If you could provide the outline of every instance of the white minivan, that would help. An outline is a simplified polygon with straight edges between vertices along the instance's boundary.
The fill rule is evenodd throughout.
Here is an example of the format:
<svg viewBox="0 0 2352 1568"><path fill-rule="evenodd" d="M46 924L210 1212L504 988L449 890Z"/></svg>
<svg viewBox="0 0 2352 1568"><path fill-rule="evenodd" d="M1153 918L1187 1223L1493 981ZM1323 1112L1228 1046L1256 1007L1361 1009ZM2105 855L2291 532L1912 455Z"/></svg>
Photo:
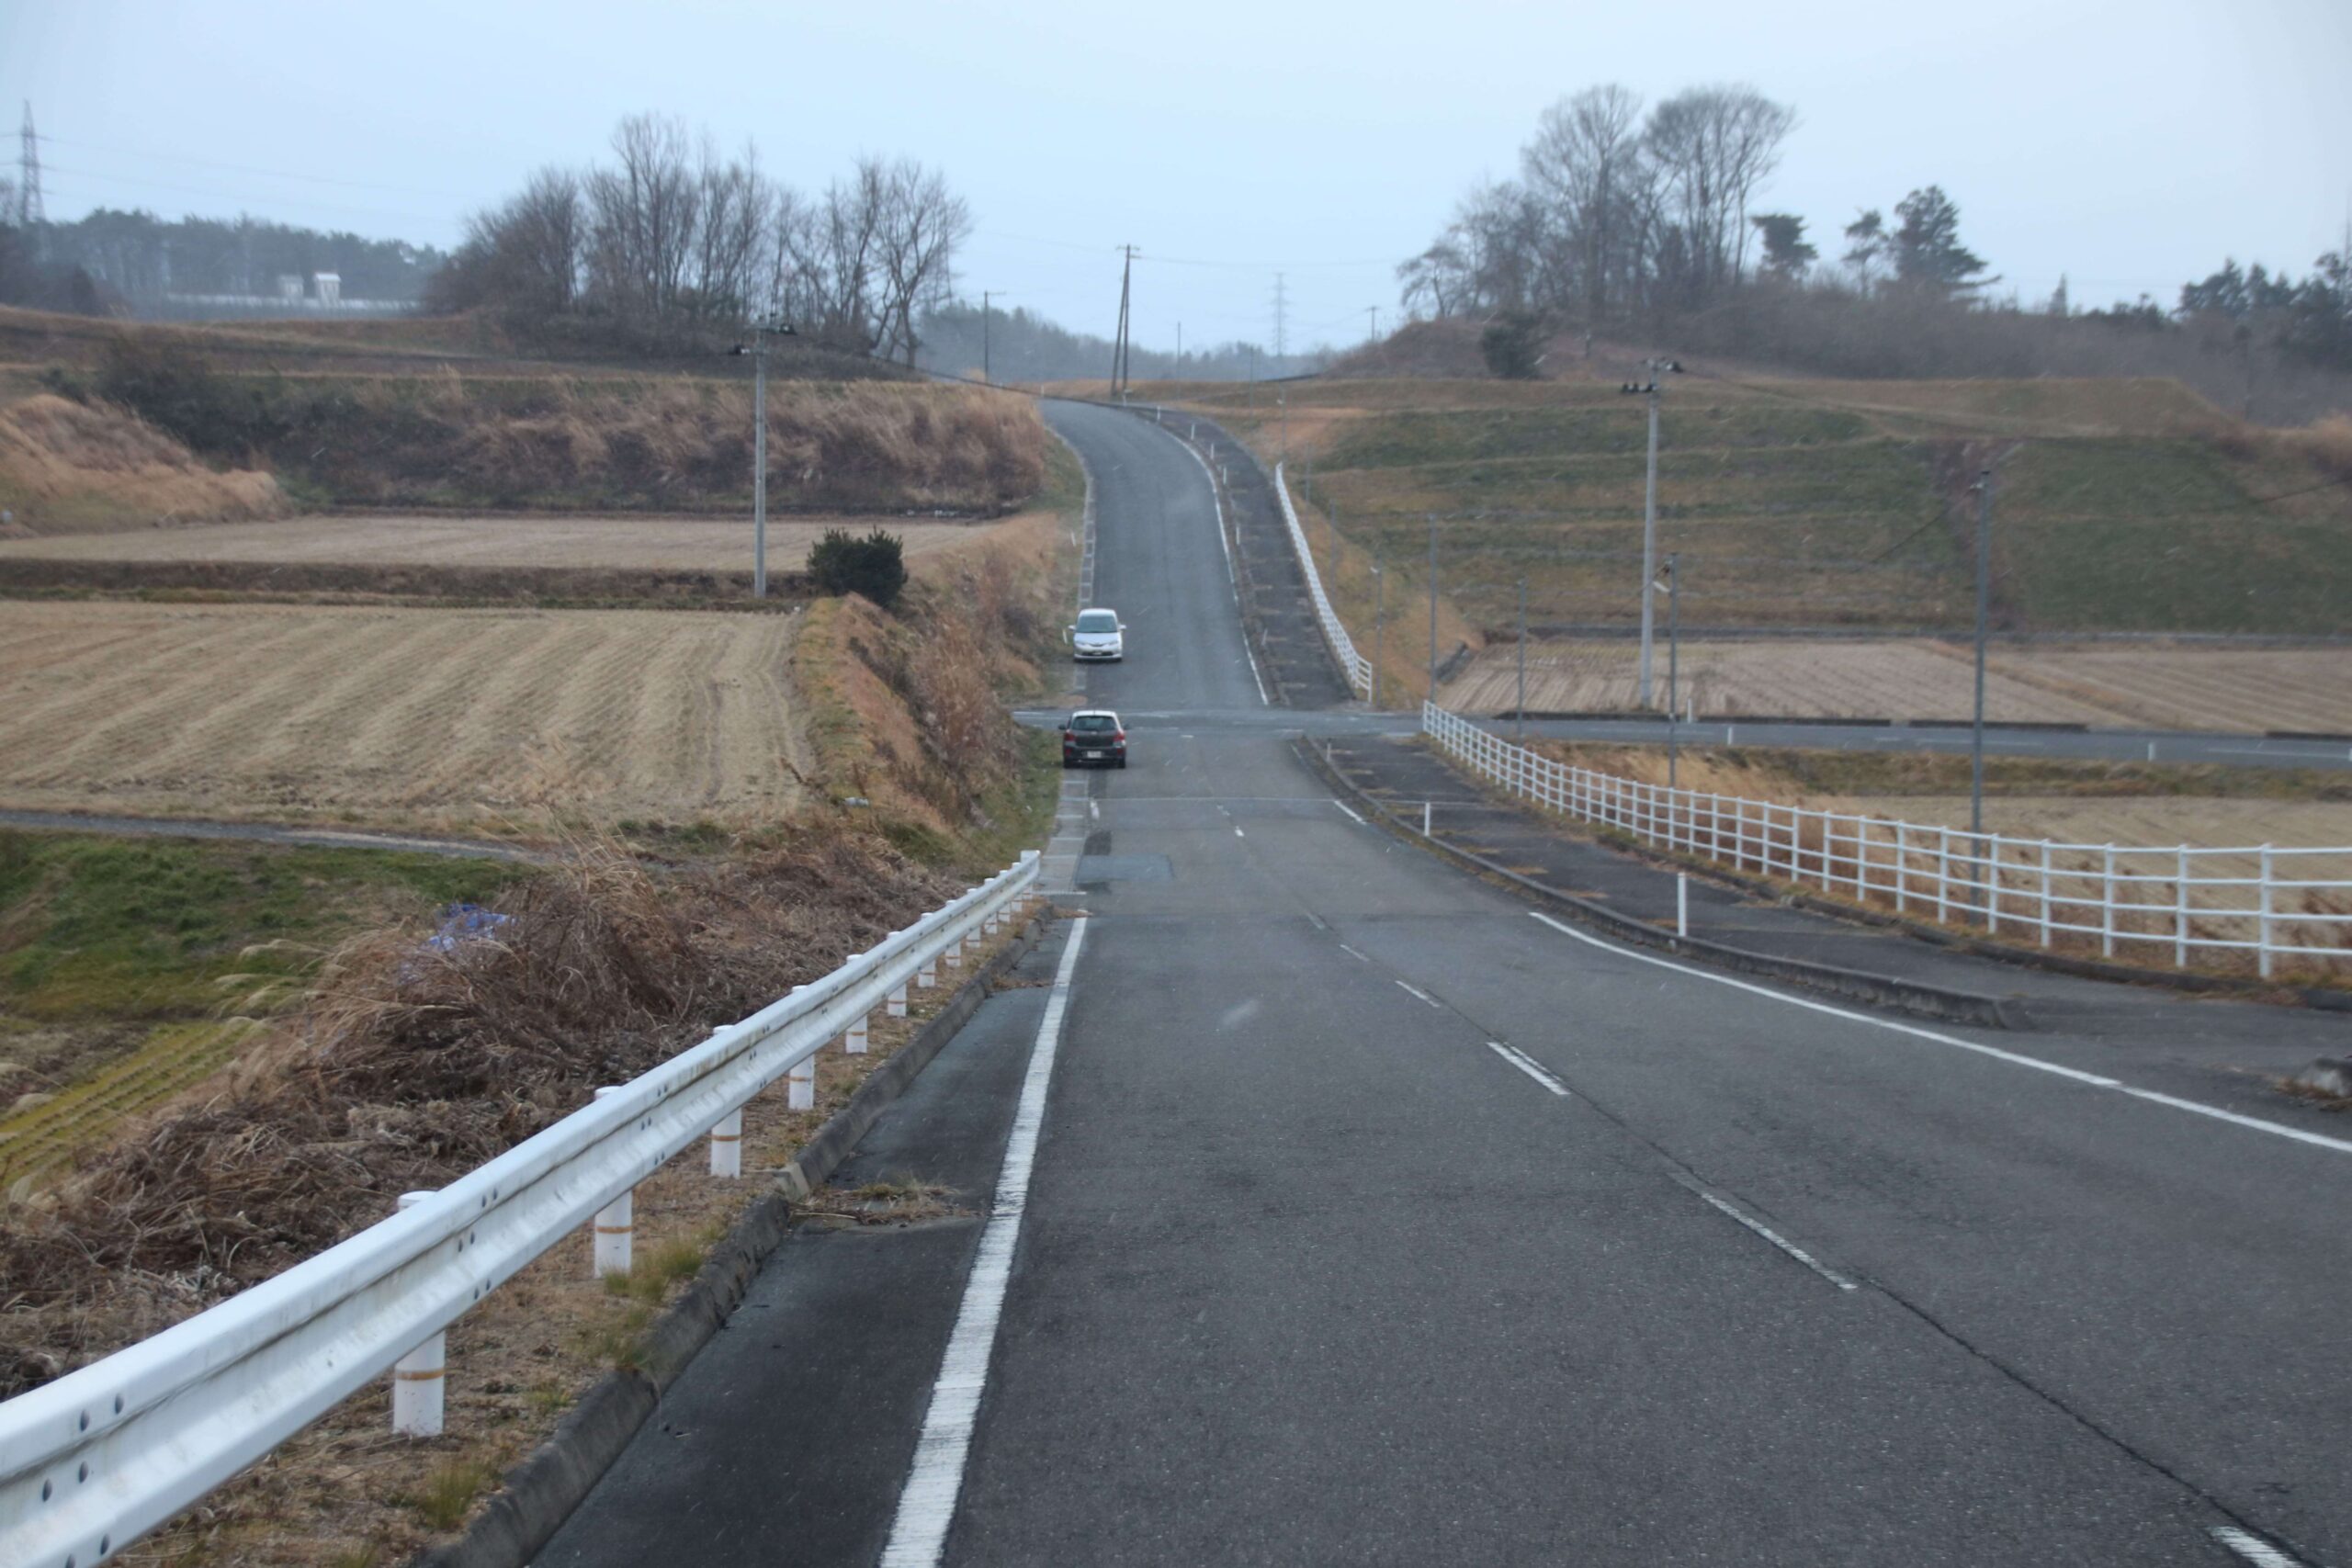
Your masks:
<svg viewBox="0 0 2352 1568"><path fill-rule="evenodd" d="M1081 611L1076 622L1068 629L1076 660L1080 661L1124 660L1124 626L1114 610L1103 608L1089 608Z"/></svg>

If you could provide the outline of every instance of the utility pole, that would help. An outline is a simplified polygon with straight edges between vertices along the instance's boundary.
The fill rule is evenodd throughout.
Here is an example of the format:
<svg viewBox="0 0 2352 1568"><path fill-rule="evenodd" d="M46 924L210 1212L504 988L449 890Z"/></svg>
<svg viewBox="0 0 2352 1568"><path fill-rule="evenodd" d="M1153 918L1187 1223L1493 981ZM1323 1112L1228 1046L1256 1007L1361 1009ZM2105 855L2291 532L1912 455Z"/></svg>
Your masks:
<svg viewBox="0 0 2352 1568"><path fill-rule="evenodd" d="M1367 307L1369 329L1367 343L1375 344L1380 340L1377 329L1377 306Z"/></svg>
<svg viewBox="0 0 2352 1568"><path fill-rule="evenodd" d="M1375 580L1375 647L1372 675L1372 706L1375 711L1381 708L1380 693L1381 668L1385 647L1385 575L1378 537L1375 532L1373 544L1373 570Z"/></svg>
<svg viewBox="0 0 2352 1568"><path fill-rule="evenodd" d="M1282 461L1287 463L1287 388L1278 389L1278 404L1280 411L1280 450Z"/></svg>
<svg viewBox="0 0 2352 1568"><path fill-rule="evenodd" d="M1679 742L1679 552L1670 552L1667 558L1667 567L1669 611L1669 658L1668 707L1669 761L1669 789L1675 788Z"/></svg>
<svg viewBox="0 0 2352 1568"><path fill-rule="evenodd" d="M990 354L990 303L995 293L1005 291L990 291L983 290L983 381L992 384L992 376Z"/></svg>
<svg viewBox="0 0 2352 1568"><path fill-rule="evenodd" d="M1982 858L1984 716L1986 680L1986 651L1989 616L1991 523L1994 484L1993 471L1989 466L1980 472L1978 528L1976 545L1976 591L1974 651L1974 688L1972 740L1971 831L1977 840L1977 855Z"/></svg>
<svg viewBox="0 0 2352 1568"><path fill-rule="evenodd" d="M1278 371L1282 371L1287 355L1286 338L1286 286L1283 273L1276 273L1273 301L1274 321L1273 355Z"/></svg>
<svg viewBox="0 0 2352 1568"><path fill-rule="evenodd" d="M1112 384L1113 397L1124 400L1129 381L1131 279L1132 263L1137 249L1131 243L1120 247L1123 254L1122 286L1115 338Z"/></svg>
<svg viewBox="0 0 2352 1568"><path fill-rule="evenodd" d="M752 323L750 347L738 344L730 351L733 355L750 355L754 367L754 465L753 486L754 515L754 558L752 595L757 600L766 598L767 580L765 549L767 460L766 456L767 422L765 417L764 370L769 337L797 335L791 325L772 321Z"/></svg>
<svg viewBox="0 0 2352 1568"><path fill-rule="evenodd" d="M1257 378L1257 346L1253 344L1247 346L1249 370L1248 375L1248 406L1254 411L1254 390Z"/></svg>
<svg viewBox="0 0 2352 1568"><path fill-rule="evenodd" d="M1178 370L1181 376L1183 364L1182 334L1184 331L1181 320L1176 322L1176 337Z"/></svg>
<svg viewBox="0 0 2352 1568"><path fill-rule="evenodd" d="M1438 535L1436 514L1428 513L1429 547L1429 619L1430 641L1428 701L1434 705L1438 691Z"/></svg>
<svg viewBox="0 0 2352 1568"><path fill-rule="evenodd" d="M1629 382L1621 387L1622 394L1645 396L1647 403L1648 431L1645 510L1637 703L1642 709L1648 710L1653 701L1654 609L1649 587L1657 581L1656 513L1660 389L1655 378L1657 372L1679 372L1679 362L1654 357L1642 363L1653 375L1646 384Z"/></svg>
<svg viewBox="0 0 2352 1568"><path fill-rule="evenodd" d="M1522 576L1518 581L1519 615L1518 625L1516 729L1516 739L1523 743L1525 736L1527 697L1526 693L1526 668L1528 632L1526 600L1526 579Z"/></svg>

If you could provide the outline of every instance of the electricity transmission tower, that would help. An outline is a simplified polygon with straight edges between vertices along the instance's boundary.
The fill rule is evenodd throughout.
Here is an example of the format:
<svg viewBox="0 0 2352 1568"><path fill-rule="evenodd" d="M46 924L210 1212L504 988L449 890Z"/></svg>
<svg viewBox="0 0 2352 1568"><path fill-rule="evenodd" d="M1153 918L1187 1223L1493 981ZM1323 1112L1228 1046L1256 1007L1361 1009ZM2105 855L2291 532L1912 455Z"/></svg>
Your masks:
<svg viewBox="0 0 2352 1568"><path fill-rule="evenodd" d="M1129 382L1131 270L1136 249L1133 244L1120 246L1123 255L1122 285L1116 331L1111 389L1114 398L1125 398Z"/></svg>
<svg viewBox="0 0 2352 1568"><path fill-rule="evenodd" d="M40 226L45 225L45 209L42 190L38 136L29 100L25 102L21 133L18 184L15 220L17 227L30 236L37 248L40 243Z"/></svg>

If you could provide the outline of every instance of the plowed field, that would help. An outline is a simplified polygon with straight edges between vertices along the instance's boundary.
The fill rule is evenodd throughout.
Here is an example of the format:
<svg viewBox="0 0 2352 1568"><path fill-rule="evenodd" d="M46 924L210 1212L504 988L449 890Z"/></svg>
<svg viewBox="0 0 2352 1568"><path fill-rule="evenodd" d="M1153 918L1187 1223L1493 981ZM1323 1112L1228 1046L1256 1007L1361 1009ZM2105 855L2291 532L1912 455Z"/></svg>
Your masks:
<svg viewBox="0 0 2352 1568"><path fill-rule="evenodd" d="M753 531L749 519L386 515L380 516L310 516L282 520L0 540L0 558L146 562L204 562L750 571ZM770 520L767 541L771 571L797 570L826 527L840 526L862 534L877 524L901 537L910 555L978 539L990 525L864 517Z"/></svg>
<svg viewBox="0 0 2352 1568"><path fill-rule="evenodd" d="M2352 648L2220 649L2168 645L1996 648L1988 659L1987 714L1994 722L2081 723L2094 726L2261 732L2266 728L2352 731ZM1966 718L1973 703L1973 663L1968 648L1945 641L1778 640L1687 642L1680 651L1681 691L1699 714L1946 720ZM1531 710L1558 712L1631 710L1637 705L1637 646L1629 639L1536 642L1528 655L1527 704ZM1517 705L1516 648L1493 643L1443 688L1444 704L1464 712L1491 714ZM1663 705L1668 660L1662 638L1655 653L1654 691Z"/></svg>
<svg viewBox="0 0 2352 1568"><path fill-rule="evenodd" d="M585 612L0 602L0 803L20 807L282 819L356 820L480 830L536 826L562 812L605 819L743 820L786 814L801 795L789 766L804 763L786 668L797 615L641 611Z"/></svg>

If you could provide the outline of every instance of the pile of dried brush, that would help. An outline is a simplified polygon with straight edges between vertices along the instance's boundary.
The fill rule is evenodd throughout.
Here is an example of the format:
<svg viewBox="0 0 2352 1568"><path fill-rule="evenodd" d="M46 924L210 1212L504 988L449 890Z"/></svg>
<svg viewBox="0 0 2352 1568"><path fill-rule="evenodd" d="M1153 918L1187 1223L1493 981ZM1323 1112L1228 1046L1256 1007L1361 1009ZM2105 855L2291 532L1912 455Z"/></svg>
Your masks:
<svg viewBox="0 0 2352 1568"><path fill-rule="evenodd" d="M389 1213L400 1191L441 1185L582 1106L596 1086L621 1082L840 963L962 890L956 880L912 863L877 838L815 828L786 846L686 866L655 867L608 840L576 843L557 868L519 885L495 906L508 919L488 933L435 952L417 929L383 932L349 943L329 962L313 1001L278 1041L211 1090L136 1128L54 1191L9 1211L0 1230L0 1398L23 1391L265 1279Z"/></svg>

